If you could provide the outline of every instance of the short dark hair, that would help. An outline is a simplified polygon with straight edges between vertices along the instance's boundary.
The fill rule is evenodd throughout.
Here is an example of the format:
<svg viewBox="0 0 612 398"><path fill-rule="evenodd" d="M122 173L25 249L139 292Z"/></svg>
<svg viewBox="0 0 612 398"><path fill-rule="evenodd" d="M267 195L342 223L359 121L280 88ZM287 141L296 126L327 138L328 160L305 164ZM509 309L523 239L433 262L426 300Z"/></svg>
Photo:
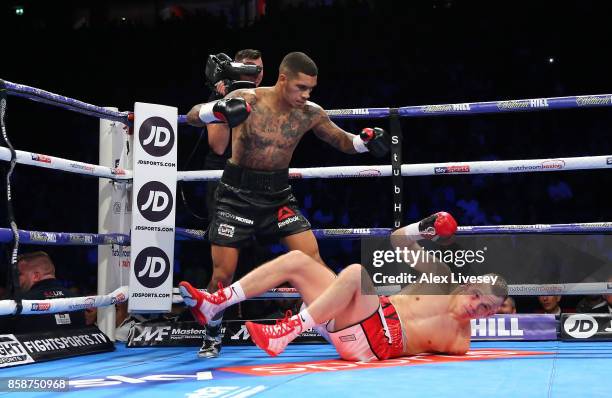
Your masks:
<svg viewBox="0 0 612 398"><path fill-rule="evenodd" d="M234 60L240 62L246 59L251 59L253 60L261 58L262 54L261 51L254 49L244 49L237 52L234 57Z"/></svg>
<svg viewBox="0 0 612 398"><path fill-rule="evenodd" d="M49 255L46 252L42 251L35 251L33 252L23 253L18 256L17 258L17 262L24 261L31 261L35 259L40 259L38 258L44 259L50 262L52 262Z"/></svg>
<svg viewBox="0 0 612 398"><path fill-rule="evenodd" d="M301 52L291 52L284 57L281 63L278 72L293 76L297 75L299 73L303 73L310 76L318 76L318 69L314 61L309 57L305 54Z"/></svg>
<svg viewBox="0 0 612 398"><path fill-rule="evenodd" d="M23 262L23 265L29 268L38 268L43 270L45 274L55 275L55 267L50 257L46 252L42 251L33 251L35 252L23 253L17 257L17 263Z"/></svg>

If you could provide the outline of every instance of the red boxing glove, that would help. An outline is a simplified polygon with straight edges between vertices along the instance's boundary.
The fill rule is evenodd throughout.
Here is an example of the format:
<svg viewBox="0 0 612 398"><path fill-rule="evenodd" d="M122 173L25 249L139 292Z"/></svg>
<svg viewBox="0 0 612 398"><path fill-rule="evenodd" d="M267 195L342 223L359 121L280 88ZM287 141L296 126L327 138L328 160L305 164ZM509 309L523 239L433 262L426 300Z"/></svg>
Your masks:
<svg viewBox="0 0 612 398"><path fill-rule="evenodd" d="M384 129L376 127L377 128L364 128L359 135L356 135L353 139L353 145L356 151L360 153L365 152L369 152L376 157L383 157L389 152L391 143L389 134Z"/></svg>
<svg viewBox="0 0 612 398"><path fill-rule="evenodd" d="M424 219L419 222L419 231L422 237L436 242L440 244L450 244L457 230L457 223L453 216L446 212L438 212Z"/></svg>

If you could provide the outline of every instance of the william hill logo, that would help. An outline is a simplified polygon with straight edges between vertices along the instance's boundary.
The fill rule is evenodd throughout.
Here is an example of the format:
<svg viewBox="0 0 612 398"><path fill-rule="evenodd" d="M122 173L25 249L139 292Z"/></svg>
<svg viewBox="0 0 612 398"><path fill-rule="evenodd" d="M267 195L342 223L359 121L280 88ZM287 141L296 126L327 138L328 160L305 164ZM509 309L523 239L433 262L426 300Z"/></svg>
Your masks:
<svg viewBox="0 0 612 398"><path fill-rule="evenodd" d="M464 111L470 111L471 109L469 103L461 103L457 104L451 104L431 105L427 105L422 107L422 112L427 113L438 113Z"/></svg>

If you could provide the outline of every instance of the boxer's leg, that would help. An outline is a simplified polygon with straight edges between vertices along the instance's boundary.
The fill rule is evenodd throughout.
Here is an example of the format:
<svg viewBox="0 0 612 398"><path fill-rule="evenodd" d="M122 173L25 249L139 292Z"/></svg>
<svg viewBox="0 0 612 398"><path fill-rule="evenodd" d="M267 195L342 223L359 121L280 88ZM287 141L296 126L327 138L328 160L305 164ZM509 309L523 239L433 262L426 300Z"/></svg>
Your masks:
<svg viewBox="0 0 612 398"><path fill-rule="evenodd" d="M280 241L290 250L298 250L308 255L323 265L324 263L320 256L318 245L317 241L311 229L284 237Z"/></svg>
<svg viewBox="0 0 612 398"><path fill-rule="evenodd" d="M358 264L352 264L343 270L314 301L306 303L310 306L291 318L287 317L275 325L265 325L248 322L246 324L253 342L272 356L278 355L296 337L302 332L330 319L335 319L334 327L339 329L358 323L372 315L379 308L379 297L374 294L374 290L370 280L365 278L366 295L362 290L362 266ZM309 260L313 264L318 264L313 260Z"/></svg>

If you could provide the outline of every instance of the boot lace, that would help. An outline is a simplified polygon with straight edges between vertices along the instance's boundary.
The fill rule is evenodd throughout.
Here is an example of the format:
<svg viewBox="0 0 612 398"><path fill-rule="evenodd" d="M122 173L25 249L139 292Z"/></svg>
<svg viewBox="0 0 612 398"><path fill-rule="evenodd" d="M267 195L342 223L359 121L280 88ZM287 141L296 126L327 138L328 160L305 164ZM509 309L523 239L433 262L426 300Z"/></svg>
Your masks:
<svg viewBox="0 0 612 398"><path fill-rule="evenodd" d="M272 338L276 338L285 336L295 330L295 327L301 325L299 318L296 320L291 320L292 314L291 310L289 310L285 313L285 317L276 321L275 325L268 325L264 326L264 331L268 336Z"/></svg>

